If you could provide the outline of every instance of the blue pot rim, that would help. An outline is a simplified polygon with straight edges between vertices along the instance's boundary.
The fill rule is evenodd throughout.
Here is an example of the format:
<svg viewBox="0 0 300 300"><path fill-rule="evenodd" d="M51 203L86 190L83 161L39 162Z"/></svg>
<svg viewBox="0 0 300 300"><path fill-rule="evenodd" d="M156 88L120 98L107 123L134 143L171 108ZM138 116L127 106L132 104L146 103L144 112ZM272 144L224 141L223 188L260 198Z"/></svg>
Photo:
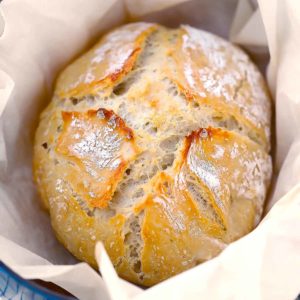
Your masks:
<svg viewBox="0 0 300 300"><path fill-rule="evenodd" d="M6 273L12 278L19 284L25 287L31 291L42 296L47 299L52 300L75 300L76 298L59 294L56 292L52 291L33 282L26 280L17 274L1 261L0 262L0 269L3 269L5 273Z"/></svg>

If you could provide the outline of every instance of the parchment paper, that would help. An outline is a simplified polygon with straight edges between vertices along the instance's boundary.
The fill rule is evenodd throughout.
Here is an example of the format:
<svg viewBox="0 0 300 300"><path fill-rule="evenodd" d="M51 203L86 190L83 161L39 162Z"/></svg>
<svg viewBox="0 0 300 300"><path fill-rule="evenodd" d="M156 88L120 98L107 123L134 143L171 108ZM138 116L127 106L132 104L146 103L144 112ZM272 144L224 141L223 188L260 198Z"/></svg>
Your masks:
<svg viewBox="0 0 300 300"><path fill-rule="evenodd" d="M298 82L300 75L300 3L293 0L259 0L260 11L256 9L255 1L240 0L238 5L236 0L200 0L196 1L172 0L125 0L86 0L4 0L0 6L0 202L0 259L22 276L29 279L41 279L54 282L81 299L267 299L294 299L300 292L300 123L300 86ZM267 208L273 208L254 231L226 248L218 257L146 290L137 287L119 278L115 272L101 242L95 249L103 278L85 263L79 263L55 240L47 214L39 207L36 191L32 183L31 163L32 139L39 113L50 99L54 80L59 71L87 47L91 45L102 32L125 21L129 14L135 19L160 22L172 26L185 23L208 30L247 46L249 50L259 49L260 53L266 53L268 43L271 59L268 71L268 77L276 108L276 132L277 138L276 171L279 175ZM256 59L258 51L253 51L252 56Z"/></svg>

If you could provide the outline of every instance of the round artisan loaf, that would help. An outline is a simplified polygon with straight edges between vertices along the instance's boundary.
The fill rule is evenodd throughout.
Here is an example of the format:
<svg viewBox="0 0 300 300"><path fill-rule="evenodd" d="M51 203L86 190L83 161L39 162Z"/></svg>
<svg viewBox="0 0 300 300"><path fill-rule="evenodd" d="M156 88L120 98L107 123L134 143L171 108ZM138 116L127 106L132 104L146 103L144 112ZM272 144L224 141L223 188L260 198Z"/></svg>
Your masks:
<svg viewBox="0 0 300 300"><path fill-rule="evenodd" d="M150 286L215 256L229 243L251 231L260 219L271 175L270 142L270 127L271 105L264 81L257 69L243 51L217 36L188 26L172 29L149 23L133 23L118 28L106 35L89 51L65 69L59 77L52 101L42 114L35 141L34 152L34 176L44 204L50 212L52 224L58 238L70 252L78 258L95 266L94 249L96 241L102 241L116 269L120 276L141 285Z"/></svg>

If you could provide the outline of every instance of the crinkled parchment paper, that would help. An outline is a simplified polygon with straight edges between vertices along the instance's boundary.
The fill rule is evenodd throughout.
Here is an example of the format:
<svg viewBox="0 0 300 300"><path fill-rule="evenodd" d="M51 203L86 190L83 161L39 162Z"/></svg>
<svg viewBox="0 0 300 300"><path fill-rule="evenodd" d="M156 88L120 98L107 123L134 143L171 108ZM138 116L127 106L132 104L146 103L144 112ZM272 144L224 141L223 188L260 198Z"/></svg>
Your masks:
<svg viewBox="0 0 300 300"><path fill-rule="evenodd" d="M0 6L0 227L0 259L25 278L51 281L61 286L81 299L227 299L294 299L300 291L300 79L300 2L293 0L259 0L258 10L255 1L247 0L196 0L192 1L174 0L85 0L4 0ZM277 177L268 205L269 213L254 231L227 247L218 257L146 290L140 288L118 278L102 245L97 244L96 253L103 278L85 263L78 263L56 240L52 232L48 216L39 206L36 191L32 182L31 162L33 136L39 113L50 99L54 81L59 71L87 47L93 44L103 31L125 22L128 16L136 20L157 21L166 25L174 26L184 23L211 31L246 46L256 61L266 65L266 54L269 47L271 59L267 72L276 110L276 134L275 169Z"/></svg>

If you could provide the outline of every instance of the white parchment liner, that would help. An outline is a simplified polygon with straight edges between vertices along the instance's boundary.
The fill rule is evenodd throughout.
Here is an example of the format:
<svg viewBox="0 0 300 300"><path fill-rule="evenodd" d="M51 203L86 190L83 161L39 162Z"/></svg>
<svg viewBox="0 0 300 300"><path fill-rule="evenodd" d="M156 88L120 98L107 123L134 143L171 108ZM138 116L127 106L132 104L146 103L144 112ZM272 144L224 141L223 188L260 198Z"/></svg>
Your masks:
<svg viewBox="0 0 300 300"><path fill-rule="evenodd" d="M238 4L235 0L197 0L192 1L174 0L63 0L4 0L0 6L0 225L0 259L25 278L51 281L61 286L81 299L239 299L294 299L300 292L300 76L300 2L292 0L259 0L259 10L255 5L255 1L240 0ZM265 53L269 48L271 58L268 70L268 78L276 110L276 127L277 145L275 170L277 181L268 205L269 213L254 231L226 248L218 257L146 290L141 289L119 278L116 274L102 245L98 243L96 252L103 278L85 263L78 263L56 240L52 232L48 215L39 207L36 191L33 185L31 168L33 135L39 113L50 99L55 78L60 70L91 44L106 30L125 22L128 15L138 20L156 21L173 26L183 23L208 30L247 46L252 52L256 61L265 64Z"/></svg>

